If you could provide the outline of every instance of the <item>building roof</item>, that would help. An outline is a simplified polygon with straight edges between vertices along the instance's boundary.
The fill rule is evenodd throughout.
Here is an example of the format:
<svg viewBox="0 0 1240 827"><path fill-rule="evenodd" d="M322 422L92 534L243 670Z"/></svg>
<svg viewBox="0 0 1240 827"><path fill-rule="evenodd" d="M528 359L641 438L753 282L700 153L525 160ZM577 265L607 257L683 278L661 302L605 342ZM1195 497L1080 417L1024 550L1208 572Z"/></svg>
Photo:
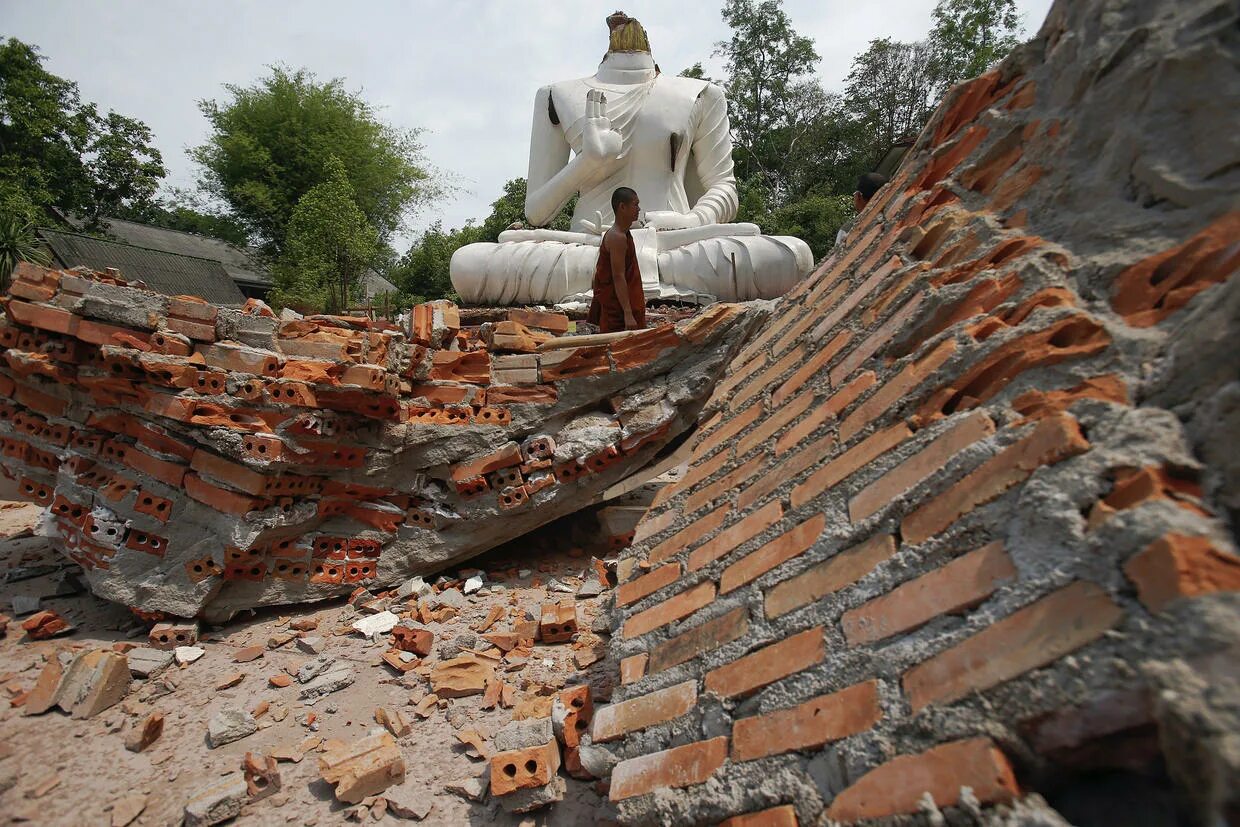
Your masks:
<svg viewBox="0 0 1240 827"><path fill-rule="evenodd" d="M70 268L81 265L97 270L117 268L125 279L143 281L152 290L169 295L195 295L217 305L242 305L245 301L245 296L220 262L212 259L168 252L53 229L42 229L38 232L51 248L60 266Z"/></svg>
<svg viewBox="0 0 1240 827"><path fill-rule="evenodd" d="M129 245L181 255L218 261L233 280L249 285L271 288L272 280L253 252L236 246L224 240L189 232L163 228L106 216L100 223L104 231Z"/></svg>

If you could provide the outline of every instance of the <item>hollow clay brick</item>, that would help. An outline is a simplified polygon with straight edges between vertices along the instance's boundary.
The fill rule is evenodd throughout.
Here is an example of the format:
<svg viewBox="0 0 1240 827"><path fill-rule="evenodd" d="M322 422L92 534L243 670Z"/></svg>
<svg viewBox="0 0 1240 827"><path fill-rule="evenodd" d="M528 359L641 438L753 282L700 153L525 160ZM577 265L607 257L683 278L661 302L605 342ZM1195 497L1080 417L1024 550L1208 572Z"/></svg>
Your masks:
<svg viewBox="0 0 1240 827"><path fill-rule="evenodd" d="M628 617L623 623L622 634L625 639L640 636L685 617L710 604L715 595L715 586L713 582L703 582L669 598L652 607Z"/></svg>
<svg viewBox="0 0 1240 827"><path fill-rule="evenodd" d="M679 788L703 783L720 768L727 756L728 740L725 736L708 740L692 743L622 761L613 769L609 794L610 800L619 801L663 788Z"/></svg>
<svg viewBox="0 0 1240 827"><path fill-rule="evenodd" d="M701 623L656 646L649 651L648 673L653 674L671 668L740 638L747 634L749 629L748 610L744 607L739 607L719 616Z"/></svg>
<svg viewBox="0 0 1240 827"><path fill-rule="evenodd" d="M876 767L838 795L827 810L827 817L845 823L920 812L926 793L940 808L954 806L960 802L962 788L969 787L975 800L983 804L1005 803L1021 795L1012 767L1001 751L987 738L975 738L944 744L914 755L902 755Z"/></svg>
<svg viewBox="0 0 1240 827"><path fill-rule="evenodd" d="M811 357L805 360L797 370L772 393L771 402L772 406L780 406L832 361L852 339L852 332L845 330L838 334ZM827 385L825 381L818 385Z"/></svg>
<svg viewBox="0 0 1240 827"><path fill-rule="evenodd" d="M911 545L920 543L932 537L975 508L996 498L1013 486L1025 480L1041 466L1053 464L1086 451L1091 447L1082 435L1075 419L1066 413L1039 421L1028 434L1002 450L955 484L904 518L901 524L901 532L905 542Z"/></svg>
<svg viewBox="0 0 1240 827"><path fill-rule="evenodd" d="M815 627L793 635L769 645L706 673L704 690L725 698L748 694L783 678L801 671L821 662L825 656L825 647L822 627Z"/></svg>
<svg viewBox="0 0 1240 827"><path fill-rule="evenodd" d="M496 753L490 759L490 791L492 795L505 796L522 789L532 789L545 786L552 781L560 767L559 743L554 740L539 746Z"/></svg>
<svg viewBox="0 0 1240 827"><path fill-rule="evenodd" d="M746 761L800 749L814 748L868 730L883 716L878 701L878 682L871 680L836 692L815 698L793 707L737 720L733 725L731 758L735 761Z"/></svg>
<svg viewBox="0 0 1240 827"><path fill-rule="evenodd" d="M724 569L719 580L719 594L727 593L750 582L766 572L804 552L816 541L825 526L825 515L818 514L776 537L757 549Z"/></svg>
<svg viewBox="0 0 1240 827"><path fill-rule="evenodd" d="M735 550L780 521L783 515L782 503L776 501L772 501L750 513L741 520L726 527L710 540L700 545L690 553L686 566L686 571L695 571L728 554Z"/></svg>
<svg viewBox="0 0 1240 827"><path fill-rule="evenodd" d="M637 601L677 581L681 573L681 565L677 563L668 563L652 570L646 574L618 586L615 592L616 606L624 606Z"/></svg>
<svg viewBox="0 0 1240 827"><path fill-rule="evenodd" d="M1001 585L1016 578L1017 573L1001 542L995 542L960 557L933 571L904 584L888 593L844 613L841 623L847 642L854 646L877 641L918 627L940 615L957 613L982 603Z"/></svg>
<svg viewBox="0 0 1240 827"><path fill-rule="evenodd" d="M1077 581L1046 596L907 671L902 681L914 713L932 703L946 704L975 691L982 691L1052 662L1096 639L1120 621L1123 612L1108 595L1092 583Z"/></svg>
<svg viewBox="0 0 1240 827"><path fill-rule="evenodd" d="M696 681L690 680L624 701L599 708L594 715L591 736L594 743L604 743L615 740L633 732L678 718L694 708L697 698Z"/></svg>
<svg viewBox="0 0 1240 827"><path fill-rule="evenodd" d="M1160 612L1176 599L1224 591L1240 591L1240 559L1233 553L1218 548L1208 537L1168 534L1154 542L1128 560L1124 566L1124 573L1136 585L1141 602L1152 612Z"/></svg>
<svg viewBox="0 0 1240 827"><path fill-rule="evenodd" d="M856 582L871 572L877 566L895 554L897 542L891 534L877 534L837 554L801 573L782 581L765 591L765 613L768 618L774 618L816 601Z"/></svg>
<svg viewBox="0 0 1240 827"><path fill-rule="evenodd" d="M794 509L806 504L830 488L867 466L883 454L897 446L912 434L907 425L900 423L887 429L876 432L847 450L831 459L817 471L801 483L794 487L791 494L791 502Z"/></svg>
<svg viewBox="0 0 1240 827"><path fill-rule="evenodd" d="M964 416L914 454L859 491L849 501L849 517L854 522L862 521L943 467L958 453L979 440L994 433L994 423L986 414L979 411Z"/></svg>

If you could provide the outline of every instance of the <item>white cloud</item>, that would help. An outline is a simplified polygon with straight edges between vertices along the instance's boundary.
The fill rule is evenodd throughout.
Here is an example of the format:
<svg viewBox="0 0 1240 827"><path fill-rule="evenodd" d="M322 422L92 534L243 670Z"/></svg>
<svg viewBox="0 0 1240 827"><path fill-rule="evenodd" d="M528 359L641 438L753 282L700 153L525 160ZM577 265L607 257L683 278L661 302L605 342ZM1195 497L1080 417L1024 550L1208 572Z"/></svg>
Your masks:
<svg viewBox="0 0 1240 827"><path fill-rule="evenodd" d="M224 97L223 84L250 84L274 63L309 68L321 78L339 77L379 108L388 121L400 127L423 128L427 156L434 165L456 176L463 188L451 198L417 215L414 230L439 217L446 227L485 217L506 180L525 175L532 101L535 88L551 81L592 73L606 47L605 17L617 8L616 0L544 0L522 4L494 2L372 2L352 5L324 0L215 1L211 2L136 0L84 3L77 0L0 0L1 33L40 46L50 71L78 82L83 98L147 122L169 168L168 185L193 186L196 172L185 151L204 140L209 128L195 101ZM797 31L814 39L820 56L819 76L829 89L841 88L853 57L873 38L917 39L927 32L934 0L786 0L785 7ZM675 3L640 0L619 4L647 27L656 61L671 74L701 60L718 75L713 45L731 34L720 19L720 1ZM1039 28L1051 0L1018 0L1030 36Z"/></svg>

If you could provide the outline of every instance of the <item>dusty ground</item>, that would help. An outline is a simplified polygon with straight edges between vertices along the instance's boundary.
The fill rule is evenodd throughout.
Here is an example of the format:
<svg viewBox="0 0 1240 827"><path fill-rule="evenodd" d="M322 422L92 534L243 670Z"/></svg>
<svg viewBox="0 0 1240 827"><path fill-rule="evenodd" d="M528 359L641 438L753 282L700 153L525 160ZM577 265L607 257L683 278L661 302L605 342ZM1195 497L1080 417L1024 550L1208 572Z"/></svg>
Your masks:
<svg viewBox="0 0 1240 827"><path fill-rule="evenodd" d="M150 680L135 680L125 701L88 720L74 720L58 710L36 716L23 715L20 695L34 684L47 659L60 647L105 648L124 640L144 645L147 628L126 609L84 593L54 598L61 572L7 582L6 574L19 566L62 563L41 538L30 535L40 509L30 505L0 502L0 612L11 618L0 648L0 789L15 776L15 784L0 795L0 823L71 825L112 823L112 808L125 797L144 796L146 805L132 825L179 824L186 800L206 782L239 770L245 752L265 753L306 743L310 739L353 741L375 727L374 712L379 705L400 710L414 722L413 732L398 741L408 771L403 786L434 807L422 824L519 824L580 825L608 822L613 812L593 782L568 779L566 800L533 815L509 816L490 796L478 803L448 790L453 783L487 775L488 761L469 758L455 736L460 729L477 729L487 740L524 705L536 708L553 688L587 680L605 695L607 680L602 663L580 668L606 640L588 631L608 596L578 600L581 634L575 644L536 645L528 663L499 673L519 690L517 709L481 710L482 695L448 701L447 710L433 709L425 720L416 717L413 706L429 692L428 680L414 671L401 676L379 659L387 645L374 645L356 633L336 633L355 617L344 599L242 616L222 627L204 628L204 657L188 666L174 666ZM470 629L495 605L538 613L552 577L575 588L590 565L590 554L570 548L566 529L550 527L468 564L487 572L487 589L472 596L458 618L431 624L438 644ZM296 763L281 761L282 791L245 807L236 824L338 824L360 815L364 823L406 824L391 813L357 812L337 801L318 773L319 745ZM316 618L319 628L306 634L324 637L327 654L353 665L357 682L309 707L298 700L299 684L274 689L267 680L312 658L290 642L249 663L234 663L236 649L261 644L299 618ZM10 608L16 595L33 595L78 627L74 634L47 641L28 640ZM222 707L254 709L262 702L269 704L254 735L210 750L206 738L208 720ZM122 746L130 729L153 711L164 713L164 735L141 754ZM238 672L245 678L233 688L218 690L217 685ZM490 631L507 631L512 623L507 614ZM317 732L305 725L307 711L317 714ZM437 652L423 662L433 666Z"/></svg>

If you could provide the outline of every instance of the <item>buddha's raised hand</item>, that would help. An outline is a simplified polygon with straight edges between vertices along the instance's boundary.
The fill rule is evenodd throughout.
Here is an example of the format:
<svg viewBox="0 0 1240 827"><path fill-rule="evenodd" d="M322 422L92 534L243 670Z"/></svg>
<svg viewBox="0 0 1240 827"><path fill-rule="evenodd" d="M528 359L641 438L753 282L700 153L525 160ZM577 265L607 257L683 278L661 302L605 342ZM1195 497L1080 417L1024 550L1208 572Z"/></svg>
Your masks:
<svg viewBox="0 0 1240 827"><path fill-rule="evenodd" d="M587 92L581 154L583 158L591 167L606 168L611 166L620 159L623 142L621 135L613 129L610 120L606 114L606 100L602 91L592 89Z"/></svg>

